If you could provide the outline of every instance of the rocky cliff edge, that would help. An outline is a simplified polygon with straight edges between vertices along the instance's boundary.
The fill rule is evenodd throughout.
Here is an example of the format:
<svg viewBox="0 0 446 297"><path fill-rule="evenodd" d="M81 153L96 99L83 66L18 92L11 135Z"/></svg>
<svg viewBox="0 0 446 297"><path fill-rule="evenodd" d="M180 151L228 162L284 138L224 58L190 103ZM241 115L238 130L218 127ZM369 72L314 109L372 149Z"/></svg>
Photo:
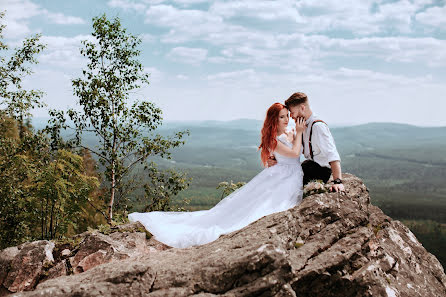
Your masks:
<svg viewBox="0 0 446 297"><path fill-rule="evenodd" d="M388 217L378 208L371 205L368 190L361 180L353 175L344 174L346 193L324 193L312 195L304 199L300 205L286 211L263 217L242 229L222 236L215 241L201 246L183 249L171 248L157 241L138 223L128 224L102 232L97 231L84 233L65 244L44 241L32 242L0 251L0 295L25 296L251 296L406 296L411 297L446 296L446 277L443 268L437 259L425 250L410 230L401 223Z"/></svg>

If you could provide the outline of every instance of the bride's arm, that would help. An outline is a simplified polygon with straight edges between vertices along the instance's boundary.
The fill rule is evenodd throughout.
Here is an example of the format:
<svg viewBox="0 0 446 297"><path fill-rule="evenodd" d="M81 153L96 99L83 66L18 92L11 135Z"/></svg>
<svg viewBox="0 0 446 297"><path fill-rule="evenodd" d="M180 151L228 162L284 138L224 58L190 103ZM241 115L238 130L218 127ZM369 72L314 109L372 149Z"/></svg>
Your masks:
<svg viewBox="0 0 446 297"><path fill-rule="evenodd" d="M293 146L294 147L290 148L284 144L282 142L278 141L277 146L275 150L275 152L279 153L280 155L292 158L296 158L300 157L301 151L301 141L299 141L298 142L297 137L293 140Z"/></svg>
<svg viewBox="0 0 446 297"><path fill-rule="evenodd" d="M279 141L278 140L277 146L275 150L279 154L287 157L296 158L300 157L301 153L302 139L302 135L303 131L305 128L305 119L301 118L299 118L296 123L296 133L292 142L292 148L290 148L284 144Z"/></svg>

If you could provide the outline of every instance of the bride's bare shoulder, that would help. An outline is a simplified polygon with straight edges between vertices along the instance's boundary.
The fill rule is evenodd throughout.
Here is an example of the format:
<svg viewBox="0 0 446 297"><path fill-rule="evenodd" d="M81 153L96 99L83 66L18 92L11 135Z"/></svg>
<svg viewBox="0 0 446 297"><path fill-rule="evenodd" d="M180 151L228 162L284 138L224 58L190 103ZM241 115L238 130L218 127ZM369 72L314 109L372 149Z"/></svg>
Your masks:
<svg viewBox="0 0 446 297"><path fill-rule="evenodd" d="M278 138L279 140L284 141L290 143L292 143L293 139L293 134L289 133L284 133L278 136Z"/></svg>

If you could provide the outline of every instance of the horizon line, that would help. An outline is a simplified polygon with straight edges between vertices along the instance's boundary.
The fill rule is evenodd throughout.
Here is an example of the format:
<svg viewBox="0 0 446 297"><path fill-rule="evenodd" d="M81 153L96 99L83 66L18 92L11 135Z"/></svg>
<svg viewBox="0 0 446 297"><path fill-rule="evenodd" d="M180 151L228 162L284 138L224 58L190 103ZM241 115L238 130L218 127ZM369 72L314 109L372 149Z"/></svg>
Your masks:
<svg viewBox="0 0 446 297"><path fill-rule="evenodd" d="M406 125L415 127L426 128L446 128L446 125L417 125L409 123L402 122L380 121L374 122L352 123L334 123L330 125L337 127L351 127L364 125L375 124L385 124ZM161 125L165 123L193 123L214 122L218 122L227 123L239 121L248 121L263 122L263 120L256 119L250 118L236 118L238 119L224 120L205 119L203 120L163 120L163 123ZM32 116L31 120L34 119L45 120L51 118L49 117Z"/></svg>

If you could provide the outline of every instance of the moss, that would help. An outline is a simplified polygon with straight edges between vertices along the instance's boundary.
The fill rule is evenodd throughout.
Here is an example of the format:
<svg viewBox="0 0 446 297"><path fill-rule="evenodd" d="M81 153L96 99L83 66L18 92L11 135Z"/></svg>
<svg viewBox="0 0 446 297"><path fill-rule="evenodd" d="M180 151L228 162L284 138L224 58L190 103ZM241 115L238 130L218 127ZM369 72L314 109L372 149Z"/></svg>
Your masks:
<svg viewBox="0 0 446 297"><path fill-rule="evenodd" d="M294 245L295 248L297 249L303 246L305 244L302 242L295 242Z"/></svg>
<svg viewBox="0 0 446 297"><path fill-rule="evenodd" d="M110 226L111 225L106 224L102 224L100 225L99 225L97 230L101 233L105 235L108 235L112 233L113 232Z"/></svg>
<svg viewBox="0 0 446 297"><path fill-rule="evenodd" d="M136 232L136 230L132 228L123 228L113 227L111 228L112 232L117 232L121 233L128 232Z"/></svg>
<svg viewBox="0 0 446 297"><path fill-rule="evenodd" d="M144 231L146 235L146 239L150 239L153 235L148 231L144 229Z"/></svg>
<svg viewBox="0 0 446 297"><path fill-rule="evenodd" d="M143 227L139 227L135 228L136 227L123 228L119 228L116 226L110 228L111 233L114 232L119 232L121 233L128 232L132 233L137 232L145 233L146 235L146 239L150 239L153 235Z"/></svg>
<svg viewBox="0 0 446 297"><path fill-rule="evenodd" d="M43 269L47 271L54 266L54 262L52 261L46 261L48 260L44 261L43 265Z"/></svg>
<svg viewBox="0 0 446 297"><path fill-rule="evenodd" d="M49 271L53 266L54 268L55 262L46 260L43 263L42 268L43 268L41 273L40 273L38 282L39 282L49 276Z"/></svg>
<svg viewBox="0 0 446 297"><path fill-rule="evenodd" d="M137 232L145 233L146 239L150 239L153 235L143 227L128 227L120 228L119 226L124 224L115 225L113 226L106 224L97 225L97 229L94 229L88 226L88 232L90 233L97 232L101 233L105 235L109 235L115 232L123 233L128 232L132 233ZM58 253L60 249L61 250L65 249L67 244L70 244L70 250L75 250L85 237L86 236L76 236L72 238L65 238L55 241L55 246L54 251Z"/></svg>
<svg viewBox="0 0 446 297"><path fill-rule="evenodd" d="M60 239L56 241L55 242L55 248L53 249L53 253L66 248L73 249L77 248L84 238L83 236L74 236L76 237L64 238Z"/></svg>
<svg viewBox="0 0 446 297"><path fill-rule="evenodd" d="M382 225L380 224L376 226L374 226L373 231L375 235L376 237L378 233L378 232L382 230Z"/></svg>

